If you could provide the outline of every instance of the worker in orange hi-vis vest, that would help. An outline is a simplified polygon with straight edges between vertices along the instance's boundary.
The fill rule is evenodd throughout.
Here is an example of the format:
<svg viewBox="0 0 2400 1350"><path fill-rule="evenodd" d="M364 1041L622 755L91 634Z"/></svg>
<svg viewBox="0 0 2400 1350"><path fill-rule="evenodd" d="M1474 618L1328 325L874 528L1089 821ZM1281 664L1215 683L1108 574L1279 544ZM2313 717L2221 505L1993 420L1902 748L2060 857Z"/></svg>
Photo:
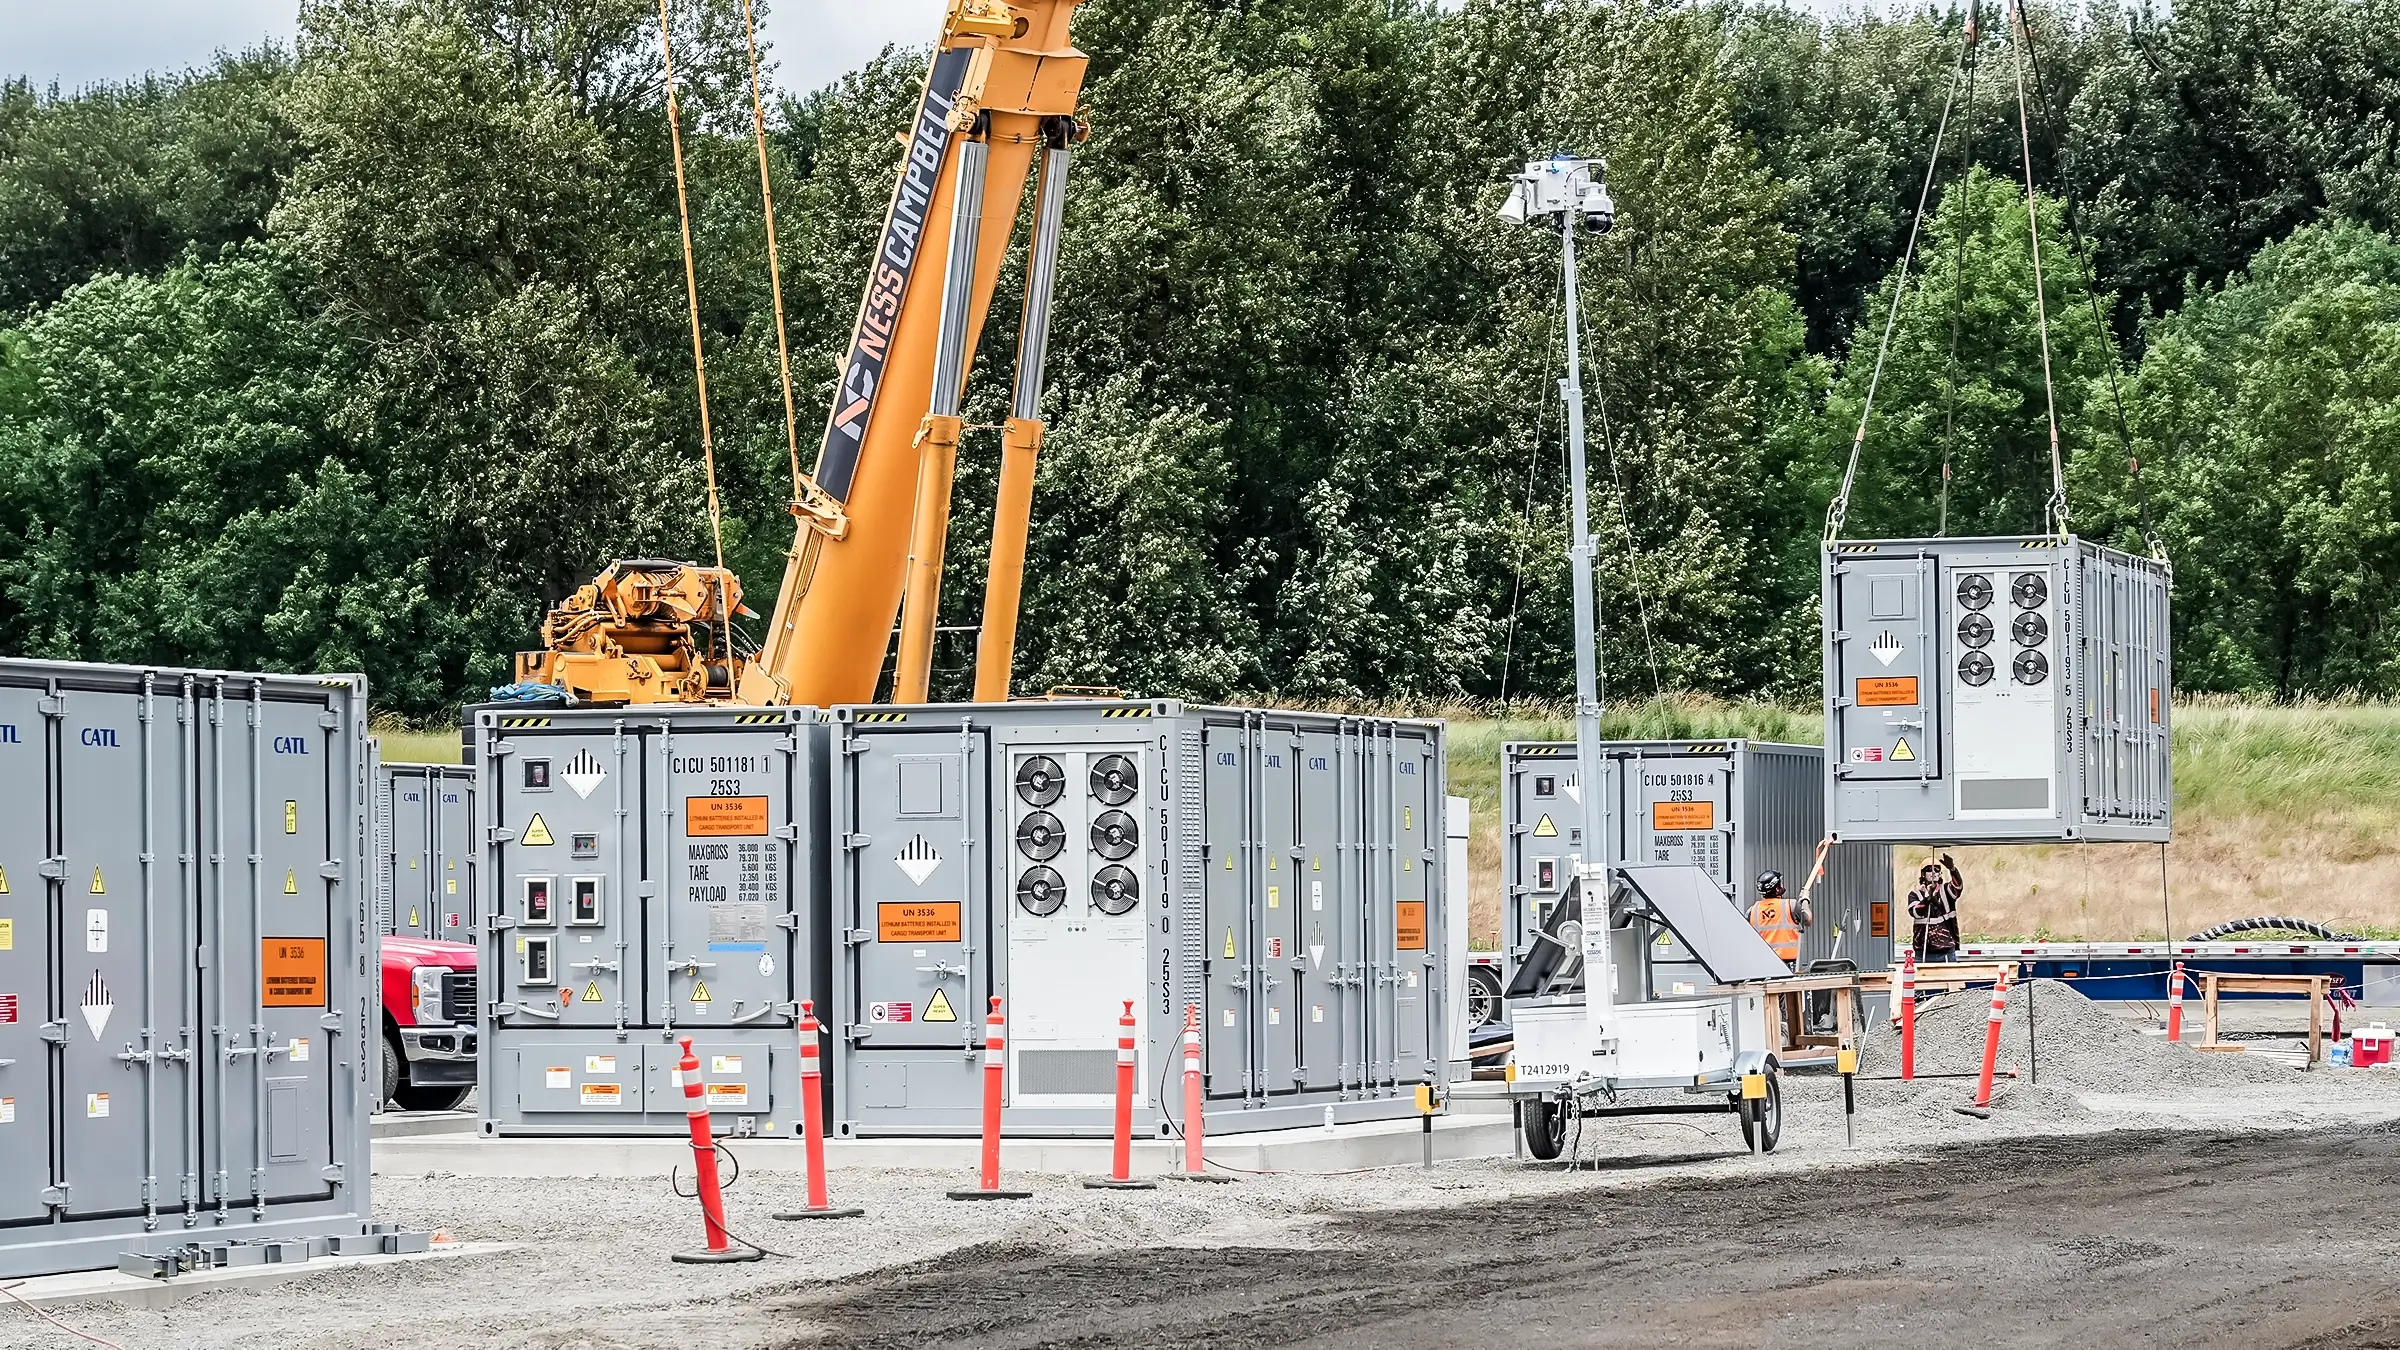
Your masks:
<svg viewBox="0 0 2400 1350"><path fill-rule="evenodd" d="M1811 925L1813 916L1809 902L1803 899L1795 903L1785 898L1785 884L1780 871L1770 869L1761 873L1757 881L1758 898L1748 910L1749 923L1787 965L1796 965L1800 955L1802 930Z"/></svg>

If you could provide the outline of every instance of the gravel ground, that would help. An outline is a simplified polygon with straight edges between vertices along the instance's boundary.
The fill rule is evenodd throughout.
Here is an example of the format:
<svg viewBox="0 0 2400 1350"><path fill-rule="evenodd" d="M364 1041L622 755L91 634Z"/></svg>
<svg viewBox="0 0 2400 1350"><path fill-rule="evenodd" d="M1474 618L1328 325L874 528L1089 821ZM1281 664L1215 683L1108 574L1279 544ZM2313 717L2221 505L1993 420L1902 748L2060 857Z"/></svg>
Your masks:
<svg viewBox="0 0 2400 1350"><path fill-rule="evenodd" d="M692 1343L727 1350L818 1344L1047 1344L1344 1343L1341 1319L1262 1324L1208 1291L1252 1280L1251 1268L1372 1271L1378 1262L1518 1260L1554 1276L1559 1259L1542 1234L1580 1224L1614 1249L1628 1234L1693 1231L1684 1261L1742 1267L1760 1233L1717 1232L1731 1215L1747 1226L1769 1217L1787 1294L1866 1258L1830 1252L1814 1218L1832 1219L1845 1251L1860 1244L1859 1206L1892 1213L1891 1251L1964 1241L1966 1214L1941 1203L1965 1170L1985 1189L1957 1192L1957 1210L2064 1201L2074 1192L2027 1184L2051 1167L2073 1170L2098 1205L2116 1164L2205 1173L2211 1140L2232 1137L2264 1160L2287 1148L2346 1158L2365 1147L2364 1171L2285 1167L2280 1196L2239 1202L2317 1222L2375 1184L2393 1185L2400 1071L2301 1071L2244 1055L2208 1056L2142 1034L2062 985L2035 990L2040 1077L2005 1080L1988 1122L1957 1114L1973 1088L1969 1080L1879 1081L1895 1067L1885 1037L1871 1037L1858 1092L1857 1148L1844 1147L1839 1080L1795 1075L1787 1081L1783 1147L1765 1160L1746 1155L1731 1116L1591 1121L1576 1141L1574 1168L1497 1159L1335 1176L1248 1176L1223 1187L1166 1182L1153 1192L1087 1192L1074 1177L1018 1178L1037 1192L1028 1202L955 1204L940 1197L961 1175L870 1171L836 1173L836 1202L867 1207L865 1220L783 1225L766 1216L804 1201L796 1180L747 1178L728 1197L734 1229L793 1258L732 1267L677 1267L666 1256L700 1245L696 1206L657 1183L377 1175L381 1215L469 1240L518 1244L506 1253L379 1271L340 1270L266 1290L212 1292L162 1312L87 1303L51 1311L130 1350L364 1350L419 1343L452 1349L632 1350ZM1120 1290L1129 1253L1161 1300L1199 1299L1104 1325L1026 1324L956 1291L965 1273L1057 1270L1069 1290L1115 1269ZM1958 1073L1979 1064L1988 993L1928 1001L1920 1025L1920 1071ZM1423 1328L1449 1327L1444 1281L1485 1279L1450 1268L1424 1285L1320 1291L1335 1307L1416 1298ZM2111 1218L2127 1235L2089 1238L2186 1252L2193 1240L2129 1209ZM75 1343L21 1311L0 1307L0 1348ZM1600 1344L1574 1308L1545 1305L1526 1329ZM2030 1069L2020 991L2012 1003L2002 1064ZM1361 1265L1359 1248L1386 1230L1418 1237ZM2279 1252L2300 1227L2224 1238ZM877 1317L876 1290L915 1319ZM1360 1343L1456 1344L1431 1335ZM2378 1265L2397 1254L2384 1227Z"/></svg>

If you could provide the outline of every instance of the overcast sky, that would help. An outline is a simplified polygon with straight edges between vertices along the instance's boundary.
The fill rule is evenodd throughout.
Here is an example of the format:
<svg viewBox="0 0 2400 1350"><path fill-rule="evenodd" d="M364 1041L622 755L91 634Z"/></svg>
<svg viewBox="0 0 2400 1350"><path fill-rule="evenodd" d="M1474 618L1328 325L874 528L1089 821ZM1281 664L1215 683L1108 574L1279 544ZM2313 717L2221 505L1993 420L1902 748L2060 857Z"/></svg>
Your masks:
<svg viewBox="0 0 2400 1350"><path fill-rule="evenodd" d="M105 0L104 4L67 0L0 0L0 75L30 75L39 86L55 80L65 88L205 64L217 50L246 48L269 36L288 44L294 33L298 0ZM762 39L771 47L778 85L790 91L813 89L866 62L889 42L923 43L938 31L946 0L777 0L762 26Z"/></svg>

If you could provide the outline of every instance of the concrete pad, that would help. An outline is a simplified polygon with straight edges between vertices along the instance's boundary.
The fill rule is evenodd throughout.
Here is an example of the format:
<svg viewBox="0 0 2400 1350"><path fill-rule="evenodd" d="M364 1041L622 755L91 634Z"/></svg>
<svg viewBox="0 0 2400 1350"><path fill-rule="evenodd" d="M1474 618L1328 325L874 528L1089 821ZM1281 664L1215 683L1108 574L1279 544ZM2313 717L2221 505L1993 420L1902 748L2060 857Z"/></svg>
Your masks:
<svg viewBox="0 0 2400 1350"><path fill-rule="evenodd" d="M371 1128L373 1138L393 1138L429 1134L446 1134L476 1130L478 1114L470 1109L434 1112L387 1111L372 1117Z"/></svg>
<svg viewBox="0 0 2400 1350"><path fill-rule="evenodd" d="M484 1138L470 1133L377 1139L373 1151L376 1174L528 1178L652 1178L692 1166L690 1142L666 1138ZM1231 1172L1331 1172L1415 1164L1422 1159L1423 1133L1419 1119L1408 1119L1213 1136L1205 1144L1208 1161ZM980 1143L974 1138L828 1140L827 1170L884 1169L972 1173L980 1163ZM1002 1142L1002 1168L1008 1172L1092 1176L1107 1174L1112 1145L1105 1139L1016 1139ZM1512 1129L1506 1115L1436 1116L1433 1134L1436 1160L1494 1157L1510 1152ZM804 1144L796 1139L726 1139L744 1169L755 1174L806 1175ZM1180 1170L1183 1154L1181 1141L1135 1140L1131 1150L1131 1172L1156 1178Z"/></svg>
<svg viewBox="0 0 2400 1350"><path fill-rule="evenodd" d="M341 1271L426 1263L511 1250L513 1243L444 1243L422 1253L404 1255L330 1256L299 1262L223 1268L195 1272L163 1280L140 1277L113 1270L81 1272L25 1279L6 1286L15 1297L37 1307L86 1302L106 1302L129 1308L166 1308L208 1292L231 1287L256 1289Z"/></svg>

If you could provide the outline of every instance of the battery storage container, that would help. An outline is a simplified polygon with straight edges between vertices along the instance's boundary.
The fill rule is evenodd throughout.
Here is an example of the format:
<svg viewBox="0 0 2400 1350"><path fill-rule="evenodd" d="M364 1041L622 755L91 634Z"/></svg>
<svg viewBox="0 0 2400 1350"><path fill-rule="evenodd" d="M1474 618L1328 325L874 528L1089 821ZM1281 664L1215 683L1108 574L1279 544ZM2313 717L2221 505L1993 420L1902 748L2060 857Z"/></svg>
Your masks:
<svg viewBox="0 0 2400 1350"><path fill-rule="evenodd" d="M2168 564L2070 537L1841 542L1827 547L1823 567L1827 820L1841 839L1911 843L2164 842L2171 827L2169 572Z"/></svg>
<svg viewBox="0 0 2400 1350"><path fill-rule="evenodd" d="M374 786L376 858L381 931L390 935L473 943L477 932L475 865L477 861L474 772L466 766L385 763L377 754Z"/></svg>
<svg viewBox="0 0 2400 1350"><path fill-rule="evenodd" d="M1705 870L1735 910L1747 916L1761 871L1781 871L1789 897L1798 897L1823 837L1822 752L1818 747L1734 739L1726 741L1621 741L1602 744L1602 800L1608 865L1691 865ZM1576 746L1569 742L1511 742L1503 746L1504 935L1512 973L1571 880L1582 849ZM1798 970L1829 958L1854 961L1861 970L1884 970L1893 954L1891 849L1872 841L1834 844L1813 898L1815 923L1804 931ZM1715 982L1671 932L1661 931L1649 956L1652 985L1642 997L1669 997L1706 990Z"/></svg>
<svg viewBox="0 0 2400 1350"><path fill-rule="evenodd" d="M479 1032L481 1128L486 1135L681 1135L688 1130L686 1099L672 1078L684 1037L693 1041L717 1133L795 1136L802 1125L797 1029L804 999L825 1013L824 731L813 708L656 707L518 712L483 709L475 713L482 863Z"/></svg>
<svg viewBox="0 0 2400 1350"><path fill-rule="evenodd" d="M367 700L364 680L0 660L0 1279L117 1266L121 1254L236 1241L358 1239L370 1221L369 1081L378 1064L373 883L368 856Z"/></svg>
<svg viewBox="0 0 2400 1350"><path fill-rule="evenodd" d="M1111 1130L1120 1018L1131 1004L1137 1050L1134 1131L1168 1135L1181 1108L1181 1038L1188 1009L1203 1021L1206 1126L1213 1130L1278 1128L1414 1114L1416 1088L1445 1074L1446 928L1453 920L1444 864L1444 732L1440 723L1186 705L1172 701L1033 701L998 705L838 708L833 715L837 1006L843 1026L834 1061L835 1128L844 1135L972 1135L979 1129L985 1016L997 995L1007 1017L1004 1129L1012 1135L1105 1135Z"/></svg>

